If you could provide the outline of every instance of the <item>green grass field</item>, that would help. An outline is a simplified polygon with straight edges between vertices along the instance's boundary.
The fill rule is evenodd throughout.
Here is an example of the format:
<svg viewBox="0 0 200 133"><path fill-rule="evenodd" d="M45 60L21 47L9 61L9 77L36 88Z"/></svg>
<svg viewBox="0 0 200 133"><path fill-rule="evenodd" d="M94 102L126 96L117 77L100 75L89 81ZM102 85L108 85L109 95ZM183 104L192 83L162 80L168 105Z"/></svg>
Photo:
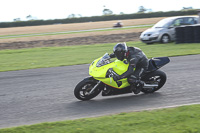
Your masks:
<svg viewBox="0 0 200 133"><path fill-rule="evenodd" d="M139 112L123 113L112 115L100 117L93 118L89 118L74 120L63 121L59 122L45 123L27 126L22 126L14 128L0 129L0 133L200 133L200 115L199 111L200 109L200 105L192 105L188 106L185 106L174 108L163 109Z"/></svg>
<svg viewBox="0 0 200 133"><path fill-rule="evenodd" d="M107 44L85 45L74 46L56 47L34 48L30 49L8 50L1 50L0 53L0 71L8 71L17 70L30 69L50 67L63 66L71 65L84 64L90 63L95 59L101 56L105 53L112 53L113 45L114 47L115 43L109 43ZM195 54L200 54L200 44L176 44L172 43L168 44L161 44L147 45L143 43L139 42L128 42L127 45L130 46L135 46L140 48L145 52L148 57L149 58L153 57L166 56L177 56Z"/></svg>

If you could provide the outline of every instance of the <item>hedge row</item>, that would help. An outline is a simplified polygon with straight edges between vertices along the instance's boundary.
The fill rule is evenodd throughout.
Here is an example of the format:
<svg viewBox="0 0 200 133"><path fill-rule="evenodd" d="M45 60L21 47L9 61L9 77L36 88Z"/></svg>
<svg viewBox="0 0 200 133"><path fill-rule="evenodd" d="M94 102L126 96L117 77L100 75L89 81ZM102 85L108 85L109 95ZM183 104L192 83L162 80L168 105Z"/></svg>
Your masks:
<svg viewBox="0 0 200 133"><path fill-rule="evenodd" d="M49 20L37 20L27 21L9 22L4 22L0 23L0 28L13 27L31 26L41 25L58 24L62 23L63 24L70 23L74 23L91 22L100 21L117 20L131 19L146 18L163 17L175 16L190 15L197 15L197 10L187 10L185 11L178 11L160 12L142 13L129 14L117 15L99 16L88 17L74 18L61 19Z"/></svg>

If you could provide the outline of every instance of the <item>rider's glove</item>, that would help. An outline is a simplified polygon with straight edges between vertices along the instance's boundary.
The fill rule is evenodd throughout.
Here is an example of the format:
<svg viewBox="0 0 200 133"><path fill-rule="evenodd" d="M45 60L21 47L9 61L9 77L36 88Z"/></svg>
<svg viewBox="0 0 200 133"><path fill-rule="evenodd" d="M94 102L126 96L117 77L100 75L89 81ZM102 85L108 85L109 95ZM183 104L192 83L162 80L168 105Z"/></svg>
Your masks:
<svg viewBox="0 0 200 133"><path fill-rule="evenodd" d="M111 55L110 53L110 58L115 58L115 54L113 52Z"/></svg>
<svg viewBox="0 0 200 133"><path fill-rule="evenodd" d="M118 75L114 75L116 76L113 76L113 80L116 81L120 80L121 78L122 77Z"/></svg>

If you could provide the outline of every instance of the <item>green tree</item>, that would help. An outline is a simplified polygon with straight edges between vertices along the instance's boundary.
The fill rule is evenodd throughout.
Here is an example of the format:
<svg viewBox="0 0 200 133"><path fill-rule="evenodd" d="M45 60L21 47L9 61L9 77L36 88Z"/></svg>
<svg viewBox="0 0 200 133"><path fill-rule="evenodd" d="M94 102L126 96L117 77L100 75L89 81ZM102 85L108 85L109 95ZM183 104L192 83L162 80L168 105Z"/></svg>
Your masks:
<svg viewBox="0 0 200 133"><path fill-rule="evenodd" d="M29 15L25 17L27 18L25 19L29 20L33 20L33 19L32 15Z"/></svg>
<svg viewBox="0 0 200 133"><path fill-rule="evenodd" d="M189 10L193 9L193 7L183 7L182 10Z"/></svg>
<svg viewBox="0 0 200 133"><path fill-rule="evenodd" d="M75 14L71 14L67 17L70 18L75 18L76 15Z"/></svg>
<svg viewBox="0 0 200 133"><path fill-rule="evenodd" d="M112 15L114 13L112 11L104 6L103 13L103 15Z"/></svg>
<svg viewBox="0 0 200 133"><path fill-rule="evenodd" d="M147 9L142 6L140 6L139 9L138 13L143 13L147 11Z"/></svg>
<svg viewBox="0 0 200 133"><path fill-rule="evenodd" d="M20 18L16 18L12 20L16 22L18 21L22 21L21 20Z"/></svg>
<svg viewBox="0 0 200 133"><path fill-rule="evenodd" d="M70 18L79 18L83 16L80 14L71 14L67 17Z"/></svg>

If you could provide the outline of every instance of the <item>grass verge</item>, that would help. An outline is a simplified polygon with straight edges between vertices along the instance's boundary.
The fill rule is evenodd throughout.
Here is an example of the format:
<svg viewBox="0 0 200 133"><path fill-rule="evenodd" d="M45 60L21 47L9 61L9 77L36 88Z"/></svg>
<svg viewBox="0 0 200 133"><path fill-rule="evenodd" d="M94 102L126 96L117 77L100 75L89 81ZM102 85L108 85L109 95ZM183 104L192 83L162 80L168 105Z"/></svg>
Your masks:
<svg viewBox="0 0 200 133"><path fill-rule="evenodd" d="M119 114L100 117L92 118L88 118L75 120L61 121L62 122L43 123L34 125L26 126L15 127L15 128L0 129L0 133L200 133L200 115L199 111L200 109L200 105L191 105L189 106L183 106L181 107L164 109L147 111L140 112L122 113Z"/></svg>
<svg viewBox="0 0 200 133"><path fill-rule="evenodd" d="M17 70L30 69L39 68L52 67L61 66L74 65L91 63L93 60L101 56L105 53L108 52L108 53L112 53L113 46L117 43L109 43L107 44L85 45L74 46L56 47L35 48L29 49L7 50L1 50L0 53L0 71L8 71ZM148 57L149 58L153 57L166 56L178 56L183 55L200 54L200 44L177 44L171 43L167 44L163 44L147 45L143 43L139 42L128 42L127 45L130 46L135 46L140 48L145 52Z"/></svg>

